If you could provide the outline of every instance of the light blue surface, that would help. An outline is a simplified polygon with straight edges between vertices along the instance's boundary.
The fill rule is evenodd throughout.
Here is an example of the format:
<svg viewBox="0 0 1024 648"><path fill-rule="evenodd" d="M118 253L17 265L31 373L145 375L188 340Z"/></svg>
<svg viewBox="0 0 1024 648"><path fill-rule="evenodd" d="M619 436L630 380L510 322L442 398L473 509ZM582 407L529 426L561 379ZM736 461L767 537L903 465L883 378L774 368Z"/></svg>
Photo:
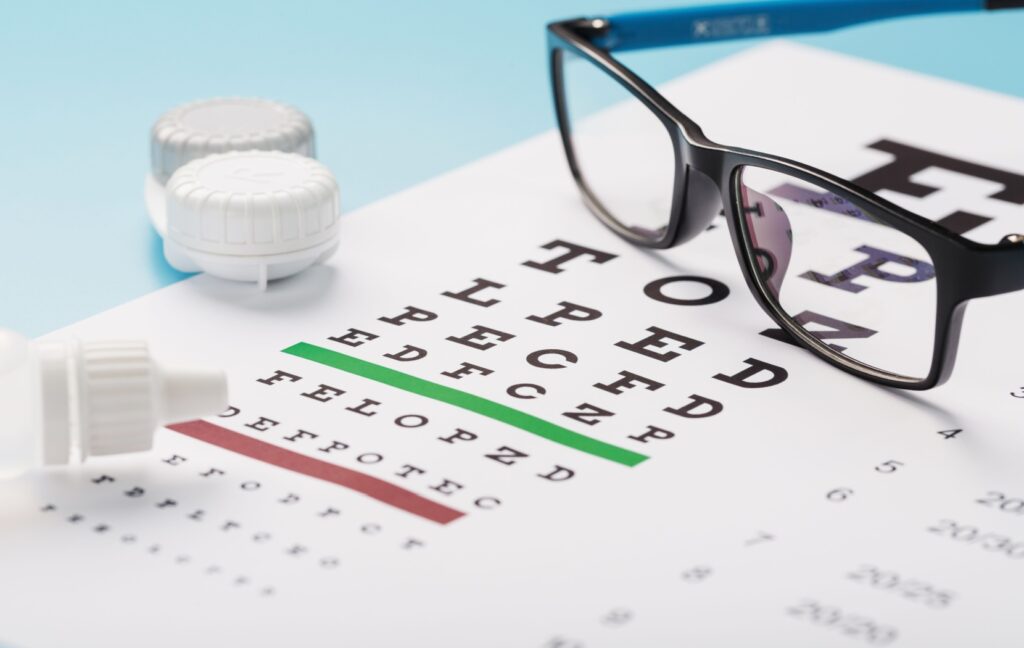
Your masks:
<svg viewBox="0 0 1024 648"><path fill-rule="evenodd" d="M106 309L181 278L165 265L142 204L142 181L148 165L148 128L162 111L186 100L221 95L256 95L287 101L310 113L318 130L318 154L338 175L346 210L353 209L552 127L543 25L552 19L674 6L679 2L608 0L538 0L497 3L462 0L443 2L182 2L6 3L0 27L0 313L0 324L35 336ZM1023 56L1024 11L1007 11L897 20L799 40L1024 97L1024 76L1018 68ZM657 83L758 42L745 41L637 53L637 68ZM1024 124L992 124L1024 145Z"/></svg>

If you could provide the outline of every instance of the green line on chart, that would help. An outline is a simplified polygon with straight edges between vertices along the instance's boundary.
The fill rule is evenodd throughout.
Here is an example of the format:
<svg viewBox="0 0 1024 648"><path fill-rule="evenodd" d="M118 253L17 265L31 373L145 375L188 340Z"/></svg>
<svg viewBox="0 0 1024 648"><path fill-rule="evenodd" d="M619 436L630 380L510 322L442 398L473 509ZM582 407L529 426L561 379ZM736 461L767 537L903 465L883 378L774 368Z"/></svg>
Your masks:
<svg viewBox="0 0 1024 648"><path fill-rule="evenodd" d="M559 426L534 416L499 403L338 352L304 342L300 342L283 350L287 354L314 362L467 410L507 424L562 445L627 466L634 466L650 458L645 455L601 441Z"/></svg>

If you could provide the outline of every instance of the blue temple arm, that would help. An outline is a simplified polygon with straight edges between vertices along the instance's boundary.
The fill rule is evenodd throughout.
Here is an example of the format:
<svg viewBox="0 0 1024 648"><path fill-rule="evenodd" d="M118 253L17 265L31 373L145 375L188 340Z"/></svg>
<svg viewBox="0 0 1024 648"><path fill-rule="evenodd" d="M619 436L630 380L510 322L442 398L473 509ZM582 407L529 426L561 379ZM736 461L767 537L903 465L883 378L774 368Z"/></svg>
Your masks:
<svg viewBox="0 0 1024 648"><path fill-rule="evenodd" d="M825 31L871 21L922 14L1024 7L1024 0L769 0L757 2L744 2L617 14L607 17L608 28L593 38L595 44L610 51L620 51L752 37Z"/></svg>

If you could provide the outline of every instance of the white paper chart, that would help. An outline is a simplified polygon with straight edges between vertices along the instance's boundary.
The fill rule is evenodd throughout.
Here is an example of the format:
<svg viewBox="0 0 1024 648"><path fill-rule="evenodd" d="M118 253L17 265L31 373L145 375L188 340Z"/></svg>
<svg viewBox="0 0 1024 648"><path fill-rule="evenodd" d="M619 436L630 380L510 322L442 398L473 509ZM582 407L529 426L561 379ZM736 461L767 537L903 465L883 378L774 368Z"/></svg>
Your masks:
<svg viewBox="0 0 1024 648"><path fill-rule="evenodd" d="M553 131L345 217L341 252L330 265L273 285L267 294L199 276L69 328L82 338L146 337L157 352L180 353L229 368L233 406L222 416L161 430L150 454L93 460L79 468L38 472L0 486L0 644L12 646L505 646L549 648L620 646L991 646L1024 644L1019 612L1024 578L1024 294L977 301L968 311L957 370L947 386L919 395L884 389L845 375L776 336L744 284L723 221L687 245L664 252L640 251L606 231L582 206ZM664 92L715 139L793 157L870 185L888 198L984 243L1024 229L1024 101L799 46L779 42L747 51L664 86Z"/></svg>

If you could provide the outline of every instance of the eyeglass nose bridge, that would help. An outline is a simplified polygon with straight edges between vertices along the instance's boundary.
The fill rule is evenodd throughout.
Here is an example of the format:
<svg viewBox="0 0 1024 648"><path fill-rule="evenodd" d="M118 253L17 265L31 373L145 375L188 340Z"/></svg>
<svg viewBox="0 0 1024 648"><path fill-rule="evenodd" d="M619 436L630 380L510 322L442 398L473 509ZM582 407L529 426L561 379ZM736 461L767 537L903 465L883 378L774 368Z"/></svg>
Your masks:
<svg viewBox="0 0 1024 648"><path fill-rule="evenodd" d="M723 209L722 194L717 184L707 175L688 163L684 169L685 194L682 202L675 244L683 243L695 237L708 228Z"/></svg>

